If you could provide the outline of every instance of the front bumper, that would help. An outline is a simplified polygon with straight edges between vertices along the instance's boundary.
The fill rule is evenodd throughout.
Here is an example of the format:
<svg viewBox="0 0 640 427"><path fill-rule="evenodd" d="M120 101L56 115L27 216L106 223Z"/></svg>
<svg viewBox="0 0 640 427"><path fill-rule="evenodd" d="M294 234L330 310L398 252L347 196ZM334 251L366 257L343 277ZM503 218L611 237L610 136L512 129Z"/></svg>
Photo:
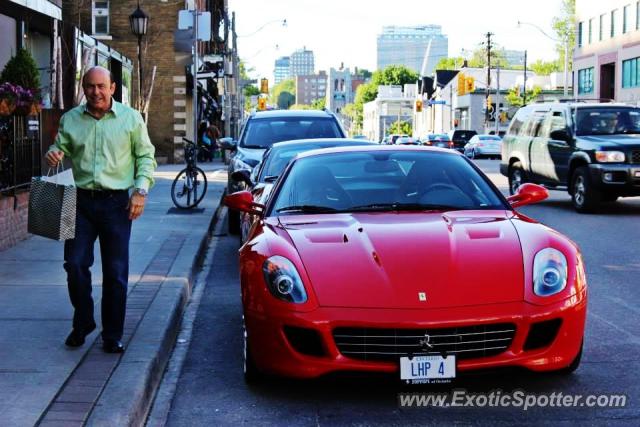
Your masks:
<svg viewBox="0 0 640 427"><path fill-rule="evenodd" d="M597 189L608 194L613 194L621 196L636 196L640 195L640 164L604 163L590 164L589 167L591 182Z"/></svg>
<svg viewBox="0 0 640 427"><path fill-rule="evenodd" d="M577 295L559 303L547 306L536 306L525 302L501 304L486 306L423 310L332 308L322 307L308 313L280 312L268 315L259 312L245 311L245 319L254 361L259 369L269 373L291 377L310 378L338 371L359 371L397 373L399 369L399 362L359 360L342 355L334 342L333 329L340 327L358 327L406 329L458 327L509 322L516 326L516 332L510 346L498 355L474 359L457 360L457 370L462 371L503 367L521 367L535 371L550 371L567 367L578 354L583 338L586 314L587 296L585 290L581 295ZM532 324L553 319L561 319L561 325L553 341L546 347L525 351L524 347ZM303 328L312 331L319 339L320 355L303 354L296 350L285 334L285 327Z"/></svg>

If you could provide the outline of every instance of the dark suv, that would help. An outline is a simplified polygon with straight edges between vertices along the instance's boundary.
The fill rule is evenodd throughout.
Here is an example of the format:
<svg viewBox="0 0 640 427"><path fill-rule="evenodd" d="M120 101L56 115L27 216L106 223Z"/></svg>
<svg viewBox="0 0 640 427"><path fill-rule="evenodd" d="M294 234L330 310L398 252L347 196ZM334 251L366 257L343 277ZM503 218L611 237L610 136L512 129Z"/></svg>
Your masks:
<svg viewBox="0 0 640 427"><path fill-rule="evenodd" d="M640 196L640 109L623 104L601 103L556 102L530 105L519 109L503 139L500 172L509 178L510 193L514 194L523 182L539 183L552 188L567 189L572 198L573 205L578 212L589 212L595 210L601 202L613 202L619 197Z"/></svg>
<svg viewBox="0 0 640 427"><path fill-rule="evenodd" d="M233 149L233 155L230 160L228 170L228 194L244 189L244 183L231 179L231 174L238 170L246 170L250 172L262 159L264 152L276 142L301 139L328 138L345 138L345 133L337 119L331 112L320 110L272 110L252 113L244 123L238 141L232 141L226 148ZM240 233L240 217L237 211L228 211L229 232L235 234Z"/></svg>
<svg viewBox="0 0 640 427"><path fill-rule="evenodd" d="M464 147L469 141L473 136L477 135L477 132L474 130L451 130L448 135L451 142L451 148L452 148L460 152L464 152Z"/></svg>

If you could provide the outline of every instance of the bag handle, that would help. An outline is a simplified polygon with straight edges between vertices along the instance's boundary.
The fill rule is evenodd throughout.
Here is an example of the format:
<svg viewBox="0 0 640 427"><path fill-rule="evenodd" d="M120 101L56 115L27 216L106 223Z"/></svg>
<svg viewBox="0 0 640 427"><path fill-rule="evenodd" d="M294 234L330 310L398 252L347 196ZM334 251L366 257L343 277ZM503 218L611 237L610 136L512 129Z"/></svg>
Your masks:
<svg viewBox="0 0 640 427"><path fill-rule="evenodd" d="M65 171L65 169L62 161L60 161L56 166L55 171L53 168L49 167L46 176L49 177L51 176L51 172L54 171L55 173L56 178L56 182L54 183L58 184L58 180L57 176L61 173Z"/></svg>

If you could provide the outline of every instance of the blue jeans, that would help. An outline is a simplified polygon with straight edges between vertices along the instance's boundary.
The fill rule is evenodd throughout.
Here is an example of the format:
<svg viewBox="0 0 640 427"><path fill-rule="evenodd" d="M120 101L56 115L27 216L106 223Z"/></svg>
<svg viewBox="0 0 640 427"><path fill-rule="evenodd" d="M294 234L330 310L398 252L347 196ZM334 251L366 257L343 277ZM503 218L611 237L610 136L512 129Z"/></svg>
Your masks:
<svg viewBox="0 0 640 427"><path fill-rule="evenodd" d="M94 327L94 303L92 297L92 284L90 267L94 264L94 242L99 238L102 263L103 283L101 306L102 316L102 340L120 340L123 334L129 269L129 244L131 228L127 207L129 198L127 190L112 192L94 192L78 189L75 238L66 241L64 249L64 267L67 273L68 287L71 302L74 308L73 329L88 331Z"/></svg>

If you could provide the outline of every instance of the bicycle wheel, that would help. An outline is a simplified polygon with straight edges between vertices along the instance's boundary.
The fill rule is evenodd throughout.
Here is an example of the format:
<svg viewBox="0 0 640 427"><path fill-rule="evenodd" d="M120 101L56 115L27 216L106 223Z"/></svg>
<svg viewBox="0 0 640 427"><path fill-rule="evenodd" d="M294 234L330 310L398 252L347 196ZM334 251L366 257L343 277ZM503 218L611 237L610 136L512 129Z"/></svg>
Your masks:
<svg viewBox="0 0 640 427"><path fill-rule="evenodd" d="M172 184L171 191L172 200L175 206L182 209L189 209L195 207L201 202L205 195L207 190L207 181L205 173L202 169L197 167L193 168L186 168L179 172Z"/></svg>

